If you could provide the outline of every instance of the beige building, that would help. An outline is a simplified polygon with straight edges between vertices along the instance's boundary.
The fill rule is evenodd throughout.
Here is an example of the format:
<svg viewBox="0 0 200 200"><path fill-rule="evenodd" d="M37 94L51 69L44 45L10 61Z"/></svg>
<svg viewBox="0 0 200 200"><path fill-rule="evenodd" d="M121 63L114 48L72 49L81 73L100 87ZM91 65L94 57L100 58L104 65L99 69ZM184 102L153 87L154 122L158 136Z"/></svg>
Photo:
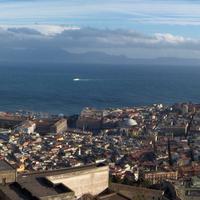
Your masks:
<svg viewBox="0 0 200 200"><path fill-rule="evenodd" d="M145 180L147 180L154 184L157 183L158 183L164 180L177 180L178 178L178 171L172 171L170 172L155 172L145 173L144 176Z"/></svg>
<svg viewBox="0 0 200 200"><path fill-rule="evenodd" d="M65 119L61 119L59 120L54 124L51 126L50 131L51 132L55 133L59 133L63 132L67 130L67 120Z"/></svg>

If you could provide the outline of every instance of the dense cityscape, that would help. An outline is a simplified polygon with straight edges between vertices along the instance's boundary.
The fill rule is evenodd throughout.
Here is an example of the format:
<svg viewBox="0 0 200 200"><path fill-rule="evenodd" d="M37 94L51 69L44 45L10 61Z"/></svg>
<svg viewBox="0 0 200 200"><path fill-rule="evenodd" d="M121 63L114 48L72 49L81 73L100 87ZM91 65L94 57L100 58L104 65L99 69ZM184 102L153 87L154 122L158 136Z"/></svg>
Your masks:
<svg viewBox="0 0 200 200"><path fill-rule="evenodd" d="M4 170L5 166L9 166L16 170L17 177L23 178L25 174L31 174L41 172L47 173L67 169L78 169L93 165L98 166L104 165L109 167L109 182L135 187L134 190L149 189L153 193L155 199L200 199L200 135L200 104L184 103L179 104L169 105L157 104L146 106L127 108L112 108L100 110L92 108L84 108L79 115L69 116L21 111L11 113L5 112L0 112L0 149L1 163L0 171ZM143 196L132 199L149 199L151 198ZM0 190L4 191L6 186L2 185ZM160 197L156 192L163 191Z"/></svg>
<svg viewBox="0 0 200 200"><path fill-rule="evenodd" d="M0 0L0 189L0 200L200 200L200 58L200 1L194 0L59 0Z"/></svg>

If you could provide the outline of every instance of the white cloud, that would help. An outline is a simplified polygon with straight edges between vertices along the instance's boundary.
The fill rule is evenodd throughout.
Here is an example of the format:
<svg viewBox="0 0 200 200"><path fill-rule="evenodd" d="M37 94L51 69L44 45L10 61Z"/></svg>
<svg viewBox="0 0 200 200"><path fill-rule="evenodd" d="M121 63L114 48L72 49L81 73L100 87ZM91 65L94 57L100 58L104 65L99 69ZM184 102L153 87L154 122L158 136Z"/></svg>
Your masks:
<svg viewBox="0 0 200 200"><path fill-rule="evenodd" d="M183 42L191 41L191 39L182 37L183 36L175 36L169 33L164 33L166 34L160 33L156 33L155 35L155 39L156 38L158 42L162 42L162 41L174 44L185 43Z"/></svg>
<svg viewBox="0 0 200 200"><path fill-rule="evenodd" d="M12 29L13 31L13 29L17 30L24 29L29 30L27 29L32 30L34 30L42 34L42 35L49 36L54 36L58 34L60 34L64 31L71 30L79 30L80 28L75 26L71 27L73 26L67 26L51 25L40 25L34 24L36 25L25 25L27 26L19 25L0 25L0 28L7 31Z"/></svg>
<svg viewBox="0 0 200 200"><path fill-rule="evenodd" d="M52 25L31 25L33 26L29 26L29 28L36 30L42 34L48 36L53 36L59 34L60 34L65 31L72 30L78 30L81 28L77 27L64 26Z"/></svg>
<svg viewBox="0 0 200 200"><path fill-rule="evenodd" d="M57 60L56 56L61 54L64 56L65 51L76 53L97 52L101 52L114 55L124 55L131 58L144 58L167 57L176 56L186 58L199 58L200 54L200 41L189 38L186 38L182 36L178 36L167 33L157 33L153 35L148 35L132 30L125 30L119 29L115 30L105 29L99 29L71 27L43 25L36 25L32 26L0 26L0 56L12 55L16 55L16 51L22 52L26 49L26 53L30 53L29 55L31 60L31 55L35 59L39 59L40 55L45 55L45 59L51 59L52 53ZM15 54L12 54L14 50Z"/></svg>

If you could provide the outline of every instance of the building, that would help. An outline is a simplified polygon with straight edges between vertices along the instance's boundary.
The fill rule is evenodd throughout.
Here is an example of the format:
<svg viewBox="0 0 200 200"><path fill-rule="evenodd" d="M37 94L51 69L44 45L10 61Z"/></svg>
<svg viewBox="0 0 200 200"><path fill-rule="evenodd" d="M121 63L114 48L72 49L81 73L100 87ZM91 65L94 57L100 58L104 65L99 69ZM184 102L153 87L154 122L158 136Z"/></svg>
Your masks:
<svg viewBox="0 0 200 200"><path fill-rule="evenodd" d="M62 183L67 186L74 191L77 198L79 198L83 195L88 193L93 195L97 195L103 191L107 188L108 188L109 180L109 170L108 166L94 165L88 165L90 166L86 166L75 168L74 168L67 170L61 174L50 175L45 177L49 180L49 181L55 184Z"/></svg>
<svg viewBox="0 0 200 200"><path fill-rule="evenodd" d="M57 122L50 127L50 132L56 133L60 133L66 131L67 129L67 120L63 118L63 119L58 120Z"/></svg>
<svg viewBox="0 0 200 200"><path fill-rule="evenodd" d="M85 108L81 113L76 123L76 127L80 129L93 130L99 130L102 126L103 115L103 111L90 108Z"/></svg>
<svg viewBox="0 0 200 200"><path fill-rule="evenodd" d="M2 170L0 175L1 179L0 188L0 200L73 200L77 199L81 200L83 196L86 199L95 197L95 199L100 200L136 200L140 199L147 200L167 200L164 196L164 192L161 190L147 189L149 188L131 186L113 183L109 183L109 166L102 164L95 164L78 167L55 170L44 171L25 173L16 175L16 171L8 164L3 161L0 164Z"/></svg>
<svg viewBox="0 0 200 200"><path fill-rule="evenodd" d="M178 182L175 184L175 188L177 196L182 200L199 200L200 198L200 177L196 176L193 177L189 179L184 180L180 182Z"/></svg>
<svg viewBox="0 0 200 200"><path fill-rule="evenodd" d="M25 178L21 178L16 182L11 183L8 185L0 186L0 200L73 200L75 199L74 192L64 185L60 183L61 184L54 184L48 181L45 177L28 176Z"/></svg>
<svg viewBox="0 0 200 200"><path fill-rule="evenodd" d="M122 122L121 120L120 127L125 128L131 128L138 125L137 124L137 123L134 119L130 118L125 118L125 120L124 118Z"/></svg>
<svg viewBox="0 0 200 200"><path fill-rule="evenodd" d="M68 127L67 124L67 119L61 118L63 119L58 119L59 118L55 119L44 119L36 120L36 132L41 133L39 134L43 135L47 134L51 132L52 133L60 133L66 131Z"/></svg>
<svg viewBox="0 0 200 200"><path fill-rule="evenodd" d="M184 177L188 177L195 176L200 174L200 166L199 164L197 165L191 166L193 165L189 166L183 166L179 168L179 174Z"/></svg>
<svg viewBox="0 0 200 200"><path fill-rule="evenodd" d="M96 196L103 191L108 188L109 174L109 170L108 166L102 165L88 165L88 166L69 168L60 170L48 171L36 172L25 174L20 175L15 179L9 179L9 181L2 181L6 184L0 184L0 200L54 200L73 200L79 198L85 194L89 193Z"/></svg>
<svg viewBox="0 0 200 200"><path fill-rule="evenodd" d="M112 191L121 196L122 196L127 199L132 200L139 200L137 199L146 200L167 200L166 196L165 198L164 195L164 191L151 189L146 188L142 187L138 187L125 185L120 184L112 183L109 188ZM114 198L109 198L112 199Z"/></svg>
<svg viewBox="0 0 200 200"><path fill-rule="evenodd" d="M12 128L11 129L17 126L23 121L26 119L21 117L10 115L5 113L5 114L0 113L0 128L4 128L8 129Z"/></svg>
<svg viewBox="0 0 200 200"><path fill-rule="evenodd" d="M144 175L144 179L149 181L154 184L157 183L159 183L163 181L163 180L167 180L171 181L169 180L173 181L178 179L178 171L171 171L169 172L153 172L145 173Z"/></svg>
<svg viewBox="0 0 200 200"><path fill-rule="evenodd" d="M34 133L34 132L36 128L36 123L32 122L34 121L27 120L25 121L23 121L20 125L15 128L16 133L17 132L20 132L29 134Z"/></svg>

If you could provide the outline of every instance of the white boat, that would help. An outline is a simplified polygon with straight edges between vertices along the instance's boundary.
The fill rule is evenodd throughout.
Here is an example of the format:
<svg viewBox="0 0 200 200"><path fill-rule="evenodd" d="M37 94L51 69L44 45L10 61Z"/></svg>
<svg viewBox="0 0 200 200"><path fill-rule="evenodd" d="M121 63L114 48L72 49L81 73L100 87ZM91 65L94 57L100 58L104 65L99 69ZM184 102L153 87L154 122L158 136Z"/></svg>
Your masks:
<svg viewBox="0 0 200 200"><path fill-rule="evenodd" d="M74 78L73 81L79 81L81 79L77 78Z"/></svg>

